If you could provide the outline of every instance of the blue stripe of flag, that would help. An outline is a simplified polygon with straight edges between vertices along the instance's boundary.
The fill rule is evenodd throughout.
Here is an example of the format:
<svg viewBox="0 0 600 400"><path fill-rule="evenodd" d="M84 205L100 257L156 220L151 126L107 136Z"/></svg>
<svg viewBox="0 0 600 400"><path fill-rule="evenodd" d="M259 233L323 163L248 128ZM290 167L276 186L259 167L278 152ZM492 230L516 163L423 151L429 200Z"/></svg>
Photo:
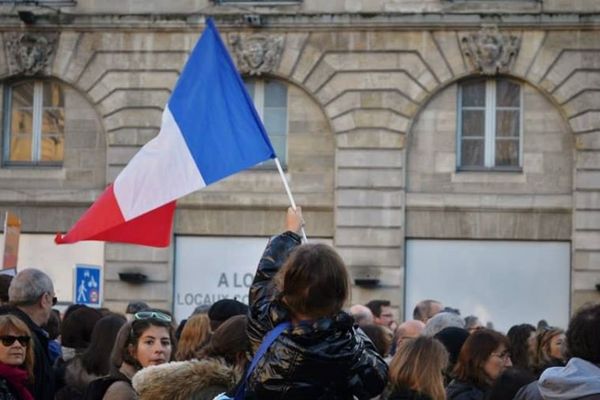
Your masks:
<svg viewBox="0 0 600 400"><path fill-rule="evenodd" d="M195 162L203 178L207 185L239 171L249 168L263 161L275 157L275 153L262 123L228 52L221 39L212 19L208 19L206 28L191 54L169 100L168 106L185 140Z"/></svg>

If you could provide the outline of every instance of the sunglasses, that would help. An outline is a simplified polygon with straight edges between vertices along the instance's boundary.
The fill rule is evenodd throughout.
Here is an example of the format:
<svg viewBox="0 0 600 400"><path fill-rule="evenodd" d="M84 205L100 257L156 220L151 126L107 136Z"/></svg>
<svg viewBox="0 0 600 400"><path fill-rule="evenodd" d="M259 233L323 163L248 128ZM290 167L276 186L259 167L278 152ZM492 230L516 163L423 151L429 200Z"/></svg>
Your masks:
<svg viewBox="0 0 600 400"><path fill-rule="evenodd" d="M161 321L171 323L173 318L169 315L158 311L140 311L134 314L134 320L140 320L153 319Z"/></svg>
<svg viewBox="0 0 600 400"><path fill-rule="evenodd" d="M17 341L19 342L21 346L26 347L27 347L32 337L28 336L17 336L7 335L5 336L0 336L0 341L3 345L7 347L11 346Z"/></svg>

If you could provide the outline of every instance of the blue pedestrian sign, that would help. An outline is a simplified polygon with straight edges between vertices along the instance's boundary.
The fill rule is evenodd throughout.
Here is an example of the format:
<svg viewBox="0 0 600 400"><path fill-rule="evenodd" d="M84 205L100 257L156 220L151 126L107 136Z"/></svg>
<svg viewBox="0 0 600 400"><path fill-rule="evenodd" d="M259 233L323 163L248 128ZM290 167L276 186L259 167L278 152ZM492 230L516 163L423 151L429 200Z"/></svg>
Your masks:
<svg viewBox="0 0 600 400"><path fill-rule="evenodd" d="M83 304L92 307L100 307L102 299L102 290L101 268L100 266L81 264L76 264L75 270L74 289L74 294L73 299L75 304Z"/></svg>

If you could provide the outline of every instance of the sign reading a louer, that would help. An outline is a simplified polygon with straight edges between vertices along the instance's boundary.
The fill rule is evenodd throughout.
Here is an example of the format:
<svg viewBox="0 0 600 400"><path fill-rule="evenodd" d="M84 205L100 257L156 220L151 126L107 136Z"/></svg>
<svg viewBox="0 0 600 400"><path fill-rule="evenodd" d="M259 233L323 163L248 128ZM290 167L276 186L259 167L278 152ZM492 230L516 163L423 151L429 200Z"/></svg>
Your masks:
<svg viewBox="0 0 600 400"><path fill-rule="evenodd" d="M236 299L248 304L248 293L260 258L268 241L268 238L196 237L178 236L176 239L175 256L175 286L173 303L175 316L179 321L188 318L196 307L200 305L209 305L221 299L228 298Z"/></svg>

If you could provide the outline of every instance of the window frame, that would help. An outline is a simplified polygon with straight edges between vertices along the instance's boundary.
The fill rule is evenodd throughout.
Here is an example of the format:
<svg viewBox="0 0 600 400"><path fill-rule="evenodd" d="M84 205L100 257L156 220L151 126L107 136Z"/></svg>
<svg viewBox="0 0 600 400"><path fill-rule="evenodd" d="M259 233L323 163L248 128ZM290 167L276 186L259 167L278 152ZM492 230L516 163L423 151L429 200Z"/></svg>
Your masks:
<svg viewBox="0 0 600 400"><path fill-rule="evenodd" d="M42 122L44 109L43 104L44 97L43 88L44 83L52 81L48 79L34 79L17 80L4 83L2 111L3 115L2 128L2 167L40 167L61 168L64 163L64 158L60 161L41 161L42 143ZM32 110L32 143L31 148L32 161L10 161L12 129L11 131L12 115L12 95L14 87L25 82L33 82L34 86ZM56 83L61 85L64 94L65 86L56 81ZM66 107L64 104L63 107L66 113ZM66 131L62 133L66 137Z"/></svg>
<svg viewBox="0 0 600 400"><path fill-rule="evenodd" d="M523 91L523 85L520 81L508 77L482 78L485 85L484 130L484 163L480 166L462 166L463 116L463 105L462 100L463 88L463 84L482 79L480 78L470 79L464 80L458 83L457 105L456 158L456 165L457 171L477 171L522 172L523 168L523 117L524 111L523 102L524 98ZM495 166L496 144L496 115L498 110L515 110L517 107L497 107L497 85L500 80L506 80L519 86L519 105L518 109L519 113L518 158L518 165L514 166Z"/></svg>
<svg viewBox="0 0 600 400"><path fill-rule="evenodd" d="M266 91L266 81L273 81L286 87L285 123L286 127L285 135L285 154L281 155L282 154L276 154L280 162L282 169L287 170L288 163L289 143L289 96L289 86L283 81L277 79L250 77L244 77L244 81L248 80L253 82L254 86L253 95L248 93L253 102L255 108L264 126L265 97ZM256 166L256 168L263 169L276 169L275 161L268 160ZM265 129L270 140L272 139L265 125Z"/></svg>

